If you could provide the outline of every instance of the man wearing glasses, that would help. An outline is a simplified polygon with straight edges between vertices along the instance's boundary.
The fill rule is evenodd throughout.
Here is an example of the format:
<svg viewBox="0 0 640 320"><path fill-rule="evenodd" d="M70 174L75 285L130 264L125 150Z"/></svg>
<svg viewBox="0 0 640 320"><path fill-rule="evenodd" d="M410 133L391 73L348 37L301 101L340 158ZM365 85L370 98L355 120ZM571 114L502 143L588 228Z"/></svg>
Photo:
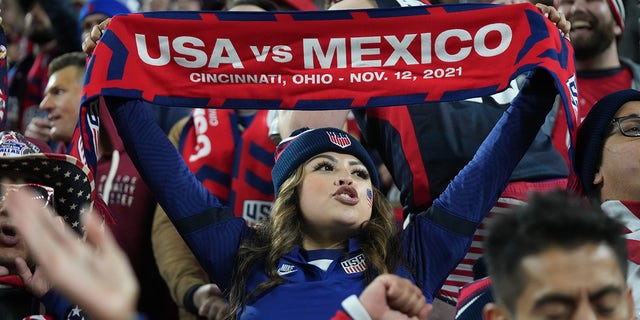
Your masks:
<svg viewBox="0 0 640 320"><path fill-rule="evenodd" d="M601 204L602 209L608 215L622 222L626 228L624 236L627 240L629 265L627 281L633 290L636 316L640 316L640 91L629 89L611 93L596 103L586 117L578 130L574 162L574 169L579 183L577 187L591 200Z"/></svg>
<svg viewBox="0 0 640 320"><path fill-rule="evenodd" d="M621 230L627 242L628 262L627 283L633 292L636 318L640 318L640 90L628 89L606 95L593 106L578 129L575 146L575 151L572 163L575 175L570 180L570 187L583 194L596 205L600 204L603 212L624 224L625 230ZM462 289L464 298L459 302L456 318L458 320L482 319L482 311L484 304L494 300L487 279L483 279ZM569 225L566 232L572 232Z"/></svg>

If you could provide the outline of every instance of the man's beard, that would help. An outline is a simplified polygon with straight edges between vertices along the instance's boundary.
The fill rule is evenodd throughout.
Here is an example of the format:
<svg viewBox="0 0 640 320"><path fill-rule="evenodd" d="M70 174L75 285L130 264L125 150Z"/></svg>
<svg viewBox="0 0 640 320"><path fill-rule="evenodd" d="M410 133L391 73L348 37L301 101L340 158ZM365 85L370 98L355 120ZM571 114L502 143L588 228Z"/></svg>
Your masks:
<svg viewBox="0 0 640 320"><path fill-rule="evenodd" d="M612 26L605 26L599 23L592 29L592 35L588 37L572 37L571 41L574 48L575 54L577 60L584 60L592 58L604 52L611 44L615 38L615 35Z"/></svg>
<svg viewBox="0 0 640 320"><path fill-rule="evenodd" d="M37 44L45 44L55 39L55 34L53 30L54 29L49 28L47 29L34 30L28 34L28 39Z"/></svg>

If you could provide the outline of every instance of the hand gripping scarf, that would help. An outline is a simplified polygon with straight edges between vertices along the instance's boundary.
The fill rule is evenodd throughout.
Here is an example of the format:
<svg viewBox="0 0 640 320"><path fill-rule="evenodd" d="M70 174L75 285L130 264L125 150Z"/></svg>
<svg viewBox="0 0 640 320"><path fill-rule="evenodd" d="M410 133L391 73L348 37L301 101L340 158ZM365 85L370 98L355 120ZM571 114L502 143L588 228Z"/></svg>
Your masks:
<svg viewBox="0 0 640 320"><path fill-rule="evenodd" d="M518 75L538 67L546 68L553 76L563 104L559 115L565 115L570 134L575 130L577 103L573 50L568 40L562 37L556 26L543 16L536 7L528 3L511 5L463 4L360 10L292 12L160 12L123 15L112 19L90 61L83 91L83 105L71 152L94 168L100 97L105 96L176 107L324 110L401 105L440 101L452 101L494 94L507 88L510 81Z"/></svg>

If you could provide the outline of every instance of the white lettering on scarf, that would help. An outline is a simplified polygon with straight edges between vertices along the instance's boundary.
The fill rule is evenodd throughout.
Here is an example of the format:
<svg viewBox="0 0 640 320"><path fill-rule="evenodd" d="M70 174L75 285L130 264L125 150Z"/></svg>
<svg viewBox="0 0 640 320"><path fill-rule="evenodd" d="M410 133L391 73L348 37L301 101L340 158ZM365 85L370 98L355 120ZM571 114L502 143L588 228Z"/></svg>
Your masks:
<svg viewBox="0 0 640 320"><path fill-rule="evenodd" d="M196 136L196 141L197 143L194 150L196 153L189 156L188 161L193 162L198 160L209 155L211 151L211 142L209 138L206 133L208 129L208 120L206 116L206 109L197 108L199 109L194 109L192 117L193 117L194 129ZM217 124L217 117L212 123ZM214 109L211 113L215 113Z"/></svg>
<svg viewBox="0 0 640 320"><path fill-rule="evenodd" d="M318 38L304 38L302 45L305 69L322 69L356 67L384 67L393 66L402 61L407 65L428 64L432 63L434 57L443 62L460 62L474 53L483 57L495 57L506 51L512 42L513 32L508 24L502 23L492 23L481 27L475 34L463 29L450 29L437 34L428 33L340 38L331 38L324 47ZM155 39L148 41L146 34L135 33L135 40L139 58L145 63L152 66L165 66L172 62L186 68L218 68L222 65L230 65L236 69L245 69L232 39L216 38L210 53L204 49L208 46L203 39L191 36L178 36L171 40L168 36L160 35ZM281 63L290 62L293 58L291 47L283 45L274 46L249 46L257 62L264 62L270 54L273 61ZM487 35L497 33L500 40L497 45L487 45ZM389 46L394 50L387 56L381 56L381 49L383 42L385 47ZM408 49L416 41L420 41L420 52L412 52ZM152 48L153 58L149 51L150 46L158 46ZM458 42L457 47L450 44Z"/></svg>
<svg viewBox="0 0 640 320"><path fill-rule="evenodd" d="M350 43L351 67L382 67L393 66L401 60L408 65L425 64L432 63L433 54L442 62L458 62L464 60L473 52L483 57L493 57L505 52L511 43L513 32L507 24L501 23L495 23L484 26L474 35L463 29L455 29L447 30L435 36L435 40L432 45L433 33L421 33L419 37L421 46L420 57L416 57L407 49L417 38L418 34L405 34L400 40L396 35L344 38L331 38L326 48L322 47L318 39L314 38L303 39L304 62L305 69L315 69L316 58L321 69L330 69L334 64L338 68L347 68L347 39ZM380 57L380 48L374 47L383 40L393 48L393 52L383 61L375 58L367 59L367 56L374 57ZM487 35L492 32L498 32L500 36L500 43L495 48L489 48L486 43ZM458 50L446 49L447 41L452 38L456 38L461 41ZM464 44L473 39L471 45Z"/></svg>

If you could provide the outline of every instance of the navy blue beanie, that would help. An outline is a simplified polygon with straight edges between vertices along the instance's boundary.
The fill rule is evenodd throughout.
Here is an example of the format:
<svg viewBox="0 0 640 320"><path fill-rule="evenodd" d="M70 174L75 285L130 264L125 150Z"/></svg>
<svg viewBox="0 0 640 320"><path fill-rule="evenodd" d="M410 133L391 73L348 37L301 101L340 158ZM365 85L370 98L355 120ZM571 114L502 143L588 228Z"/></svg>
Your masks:
<svg viewBox="0 0 640 320"><path fill-rule="evenodd" d="M126 0L88 0L83 6L79 14L79 21L82 25L82 21L88 16L94 14L103 14L108 17L112 17L118 14L123 14L132 13L132 8L126 5L130 2Z"/></svg>
<svg viewBox="0 0 640 320"><path fill-rule="evenodd" d="M599 169L601 162L602 152L605 138L608 136L614 116L622 105L630 101L640 101L640 91L628 89L612 93L604 97L594 105L578 129L576 141L575 152L573 167L585 195L593 199L599 198L599 193L597 188L593 183L594 176Z"/></svg>
<svg viewBox="0 0 640 320"><path fill-rule="evenodd" d="M379 179L375 165L368 153L358 140L346 132L335 128L320 128L316 129L302 128L293 132L289 138L283 140L278 146L275 152L275 164L272 170L272 177L275 195L277 196L280 188L284 181L301 165L314 156L326 152L333 152L352 155L359 159L366 167L370 175L373 184L377 189L379 186Z"/></svg>

